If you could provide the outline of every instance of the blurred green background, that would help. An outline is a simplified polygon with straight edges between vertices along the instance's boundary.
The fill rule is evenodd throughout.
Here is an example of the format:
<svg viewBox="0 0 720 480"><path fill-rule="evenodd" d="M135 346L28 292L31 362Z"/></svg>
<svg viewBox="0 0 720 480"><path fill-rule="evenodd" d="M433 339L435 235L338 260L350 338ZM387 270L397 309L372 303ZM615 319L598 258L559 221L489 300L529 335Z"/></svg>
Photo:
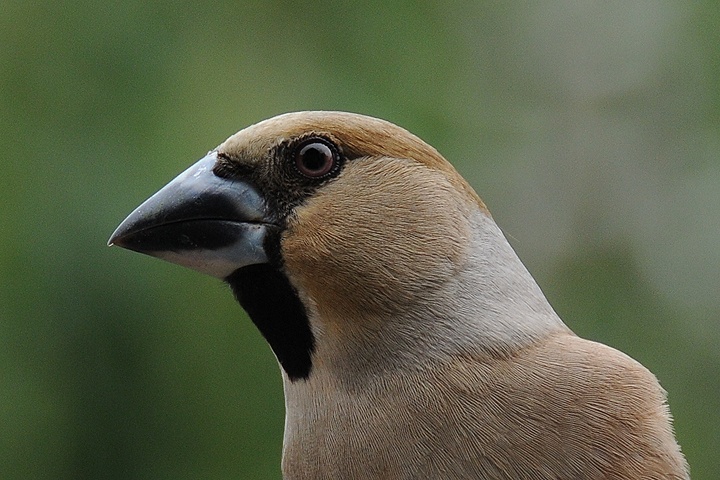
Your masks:
<svg viewBox="0 0 720 480"><path fill-rule="evenodd" d="M32 1L0 1L0 145L3 152L0 221L0 479L278 479L283 423L282 387L274 357L225 287L217 280L144 256L104 245L112 231L132 208L239 128L282 112L305 109L339 109L379 116L404 126L437 147L477 189L560 315L579 334L618 347L647 365L667 388L679 438L696 479L716 479L720 464L720 21L718 2L644 1L456 2L262 2Z"/></svg>

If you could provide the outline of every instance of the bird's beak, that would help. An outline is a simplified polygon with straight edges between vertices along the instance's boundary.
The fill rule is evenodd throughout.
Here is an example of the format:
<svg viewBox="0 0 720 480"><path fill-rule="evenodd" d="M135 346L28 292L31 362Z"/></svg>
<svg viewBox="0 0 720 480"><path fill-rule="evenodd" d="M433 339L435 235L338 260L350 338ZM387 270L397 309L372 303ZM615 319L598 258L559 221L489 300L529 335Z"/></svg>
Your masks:
<svg viewBox="0 0 720 480"><path fill-rule="evenodd" d="M153 256L223 279L241 267L268 261L263 245L267 230L274 227L267 218L267 209L262 197L253 186L242 180L221 178L214 174L213 168L217 160L217 154L212 152L189 168L139 206L119 225L107 243Z"/></svg>

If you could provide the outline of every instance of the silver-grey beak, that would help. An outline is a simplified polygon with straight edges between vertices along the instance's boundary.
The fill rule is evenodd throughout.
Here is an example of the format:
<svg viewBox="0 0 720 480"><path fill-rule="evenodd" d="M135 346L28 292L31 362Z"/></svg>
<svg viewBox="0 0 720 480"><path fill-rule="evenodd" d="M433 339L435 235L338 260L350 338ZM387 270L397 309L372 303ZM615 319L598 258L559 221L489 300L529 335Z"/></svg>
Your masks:
<svg viewBox="0 0 720 480"><path fill-rule="evenodd" d="M217 160L217 153L211 152L177 177L135 209L115 230L108 243L156 257L223 279L241 267L268 261L263 245L267 230L273 227L267 217L267 209L262 197L252 185L242 180L221 178L214 174L213 168Z"/></svg>

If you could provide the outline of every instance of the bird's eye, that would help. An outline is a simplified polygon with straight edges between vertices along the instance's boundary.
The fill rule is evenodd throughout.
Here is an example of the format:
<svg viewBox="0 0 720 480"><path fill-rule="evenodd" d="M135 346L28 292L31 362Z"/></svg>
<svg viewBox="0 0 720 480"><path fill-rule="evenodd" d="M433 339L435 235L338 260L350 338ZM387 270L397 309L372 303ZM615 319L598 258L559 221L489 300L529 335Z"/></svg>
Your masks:
<svg viewBox="0 0 720 480"><path fill-rule="evenodd" d="M298 146L295 155L295 164L300 173L307 177L314 178L318 178L326 175L332 171L337 162L337 154L334 148L324 142L317 139L312 139Z"/></svg>

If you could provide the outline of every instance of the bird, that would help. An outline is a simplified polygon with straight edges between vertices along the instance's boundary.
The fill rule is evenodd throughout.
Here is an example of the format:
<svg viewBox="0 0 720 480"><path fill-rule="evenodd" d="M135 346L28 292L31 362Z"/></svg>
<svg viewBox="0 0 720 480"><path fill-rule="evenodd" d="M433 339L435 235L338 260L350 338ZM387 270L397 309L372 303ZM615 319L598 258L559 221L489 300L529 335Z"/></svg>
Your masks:
<svg viewBox="0 0 720 480"><path fill-rule="evenodd" d="M286 413L281 468L286 479L689 479L689 468L675 437L665 393L655 376L640 363L616 349L575 335L557 315L473 188L437 150L408 131L388 121L353 113L326 111L302 111L279 115L239 130L136 208L115 230L108 243L178 264L223 280L269 344L278 361L283 381Z"/></svg>

